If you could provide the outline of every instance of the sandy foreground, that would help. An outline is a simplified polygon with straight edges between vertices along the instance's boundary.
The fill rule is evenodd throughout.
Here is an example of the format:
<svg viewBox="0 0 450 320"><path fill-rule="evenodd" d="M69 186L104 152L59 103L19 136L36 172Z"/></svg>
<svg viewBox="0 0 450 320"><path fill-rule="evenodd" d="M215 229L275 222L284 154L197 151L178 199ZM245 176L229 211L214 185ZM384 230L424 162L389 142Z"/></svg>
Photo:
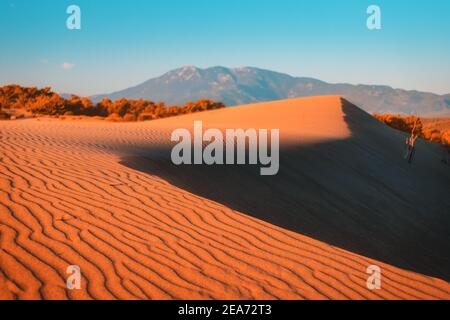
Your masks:
<svg viewBox="0 0 450 320"><path fill-rule="evenodd" d="M420 141L415 162L411 167L403 160L404 136L378 122L362 111L338 97L316 97L252 105L141 123L118 123L40 119L0 122L0 299L450 299L450 169L440 163L438 146ZM282 145L279 174L275 177L261 177L256 168L245 166L175 166L170 163L170 133L177 128L192 128L194 120L202 120L206 128L280 128ZM79 265L82 273L82 290L66 290L66 268L70 265ZM382 271L382 289L370 291L365 284L369 276L365 271L369 265L378 265Z"/></svg>

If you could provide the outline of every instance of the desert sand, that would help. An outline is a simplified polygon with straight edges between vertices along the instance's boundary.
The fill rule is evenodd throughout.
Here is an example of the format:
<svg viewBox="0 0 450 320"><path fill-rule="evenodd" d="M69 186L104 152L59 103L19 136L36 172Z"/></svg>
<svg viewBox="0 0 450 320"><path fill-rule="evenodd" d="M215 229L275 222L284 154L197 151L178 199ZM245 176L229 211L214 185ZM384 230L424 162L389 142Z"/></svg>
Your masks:
<svg viewBox="0 0 450 320"><path fill-rule="evenodd" d="M296 99L237 107L142 123L118 123L40 119L0 122L0 299L450 299L450 170L441 164L437 147L427 142L419 142L416 161L410 167L403 158L404 135L380 123L338 96ZM192 128L193 120L202 120L206 128L280 128L281 137L280 172L276 177L261 177L257 168L247 166L175 166L170 163L170 133L177 128ZM79 265L82 273L82 290L66 290L66 268L70 265ZM382 271L382 289L368 290L366 268L376 264Z"/></svg>

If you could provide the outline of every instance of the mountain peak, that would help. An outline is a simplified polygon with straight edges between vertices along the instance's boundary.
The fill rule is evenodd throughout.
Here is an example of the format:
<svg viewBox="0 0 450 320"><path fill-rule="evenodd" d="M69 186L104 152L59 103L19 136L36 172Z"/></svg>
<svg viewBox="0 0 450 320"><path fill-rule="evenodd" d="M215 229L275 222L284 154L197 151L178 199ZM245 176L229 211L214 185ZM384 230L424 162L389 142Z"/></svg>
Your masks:
<svg viewBox="0 0 450 320"><path fill-rule="evenodd" d="M192 65L186 65L182 67L171 71L170 71L164 76L161 78L169 78L164 81L187 81L199 79L201 78L200 71L202 70Z"/></svg>
<svg viewBox="0 0 450 320"><path fill-rule="evenodd" d="M200 70L201 69L193 65L185 65L178 69L179 71L188 72L196 72Z"/></svg>

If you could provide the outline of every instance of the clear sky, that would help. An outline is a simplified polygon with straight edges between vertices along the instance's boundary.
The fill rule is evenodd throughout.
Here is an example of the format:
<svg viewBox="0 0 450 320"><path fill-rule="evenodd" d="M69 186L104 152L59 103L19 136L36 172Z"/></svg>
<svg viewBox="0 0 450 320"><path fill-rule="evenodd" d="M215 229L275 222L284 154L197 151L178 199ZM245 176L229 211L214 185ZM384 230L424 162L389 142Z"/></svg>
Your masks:
<svg viewBox="0 0 450 320"><path fill-rule="evenodd" d="M0 0L0 85L11 83L39 86L49 85L59 92L68 92L86 95L109 92L129 87L183 65L195 65L199 67L222 66L230 67L253 66L287 73L296 76L314 77L325 81L390 85L394 87L450 94L450 0L444 0L243 0ZM382 12L382 30L371 31L366 28L366 8L372 4L380 5ZM81 7L82 30L67 30L66 25L66 9L72 3Z"/></svg>

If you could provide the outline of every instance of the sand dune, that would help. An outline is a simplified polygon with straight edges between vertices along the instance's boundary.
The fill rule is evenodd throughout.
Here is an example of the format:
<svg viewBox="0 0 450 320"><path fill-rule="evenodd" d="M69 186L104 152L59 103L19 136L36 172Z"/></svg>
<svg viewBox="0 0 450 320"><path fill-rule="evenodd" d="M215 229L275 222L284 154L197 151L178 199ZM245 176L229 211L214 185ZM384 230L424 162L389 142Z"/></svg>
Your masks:
<svg viewBox="0 0 450 320"><path fill-rule="evenodd" d="M419 144L417 160L411 168L401 159L403 135L381 124L357 108L337 97L317 97L251 105L143 123L116 123L51 120L47 119L0 122L0 299L410 299L450 299L450 224L449 211L450 171L440 164L438 152L433 145L424 142ZM214 128L280 128L282 145L279 176L262 178L254 167L242 166L213 167L199 166L172 166L169 161L169 137L173 129L182 127L191 128L194 120L203 120L204 126ZM66 290L67 265L80 265L83 277L82 290ZM370 264L382 267L382 289L372 291L366 288L366 269Z"/></svg>

